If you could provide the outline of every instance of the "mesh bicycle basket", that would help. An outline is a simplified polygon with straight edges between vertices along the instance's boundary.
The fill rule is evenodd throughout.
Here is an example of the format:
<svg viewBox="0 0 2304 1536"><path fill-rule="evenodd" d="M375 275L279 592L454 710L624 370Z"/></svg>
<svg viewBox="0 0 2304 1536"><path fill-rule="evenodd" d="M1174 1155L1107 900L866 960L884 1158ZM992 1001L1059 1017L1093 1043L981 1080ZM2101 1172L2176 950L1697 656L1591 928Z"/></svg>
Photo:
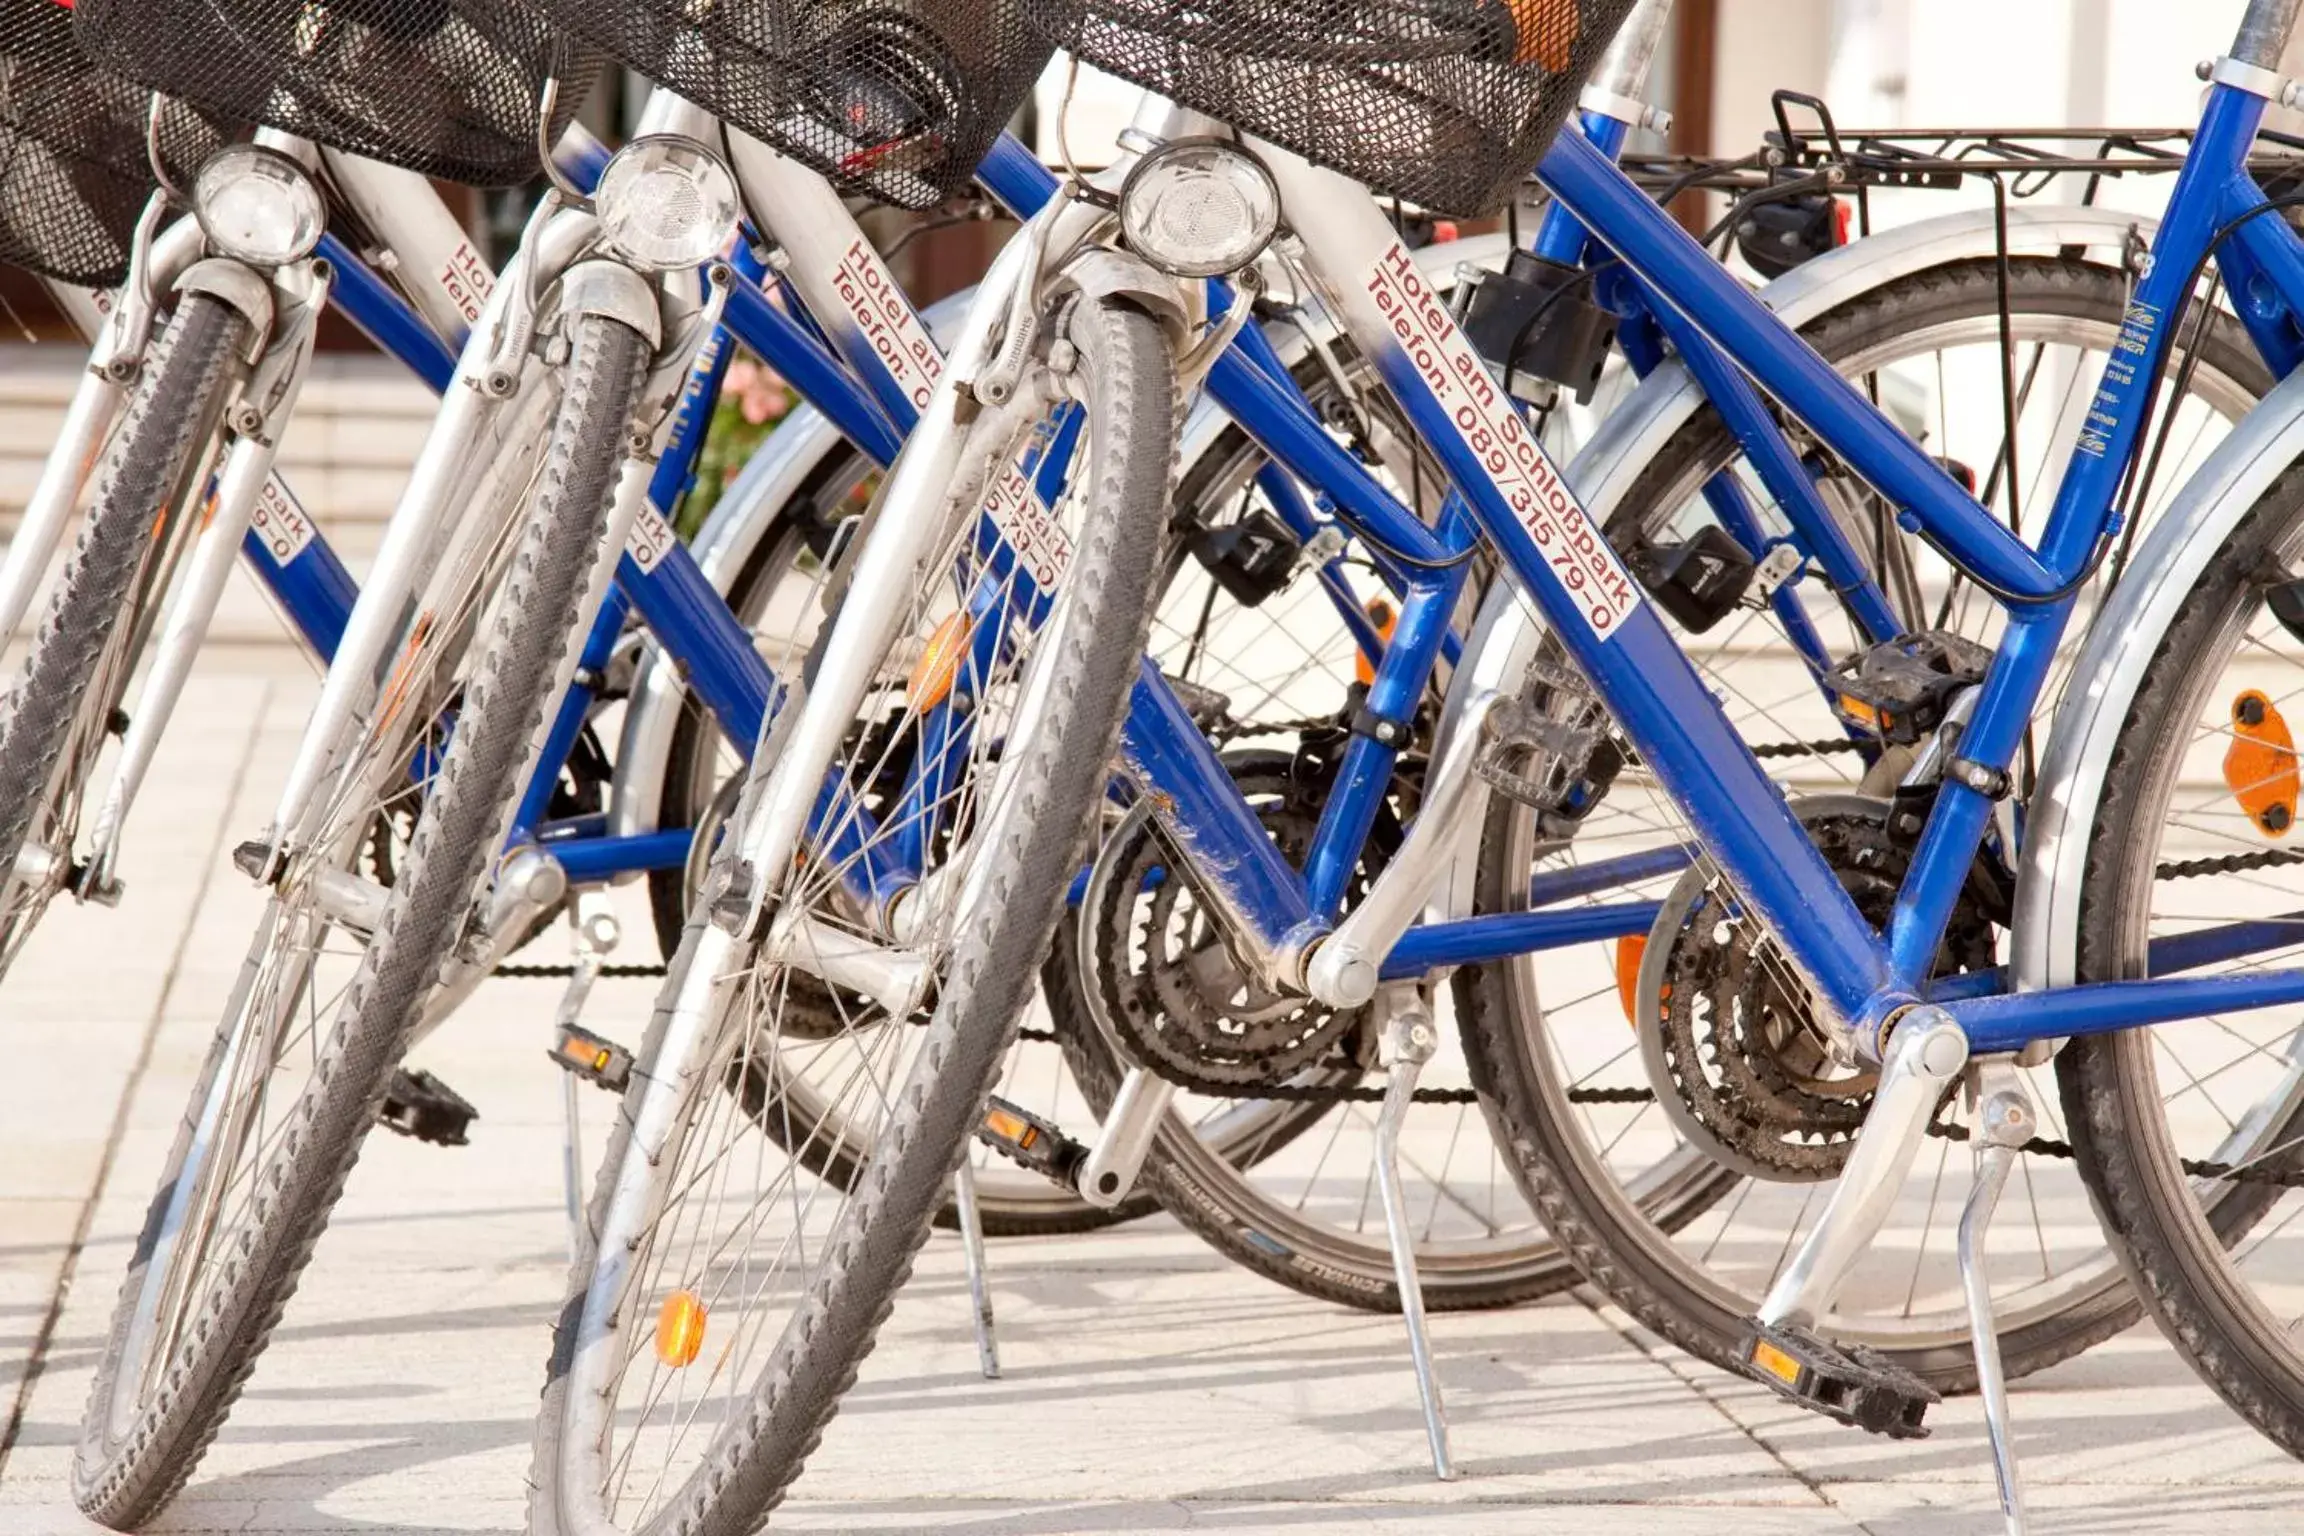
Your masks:
<svg viewBox="0 0 2304 1536"><path fill-rule="evenodd" d="M114 287L126 277L134 227L153 186L146 146L150 92L104 72L85 58L74 43L71 13L49 0L0 0L0 259L62 282L89 287ZM172 169L195 168L223 137L187 110L164 103L159 144Z"/></svg>
<svg viewBox="0 0 2304 1536"><path fill-rule="evenodd" d="M1018 0L585 0L540 0L555 21L627 65L826 176L842 189L907 208L931 208L959 191L1028 93L1052 50L1026 26Z"/></svg>
<svg viewBox="0 0 2304 1536"><path fill-rule="evenodd" d="M1600 54L1628 15L1632 0L1191 0L1023 0L1034 27L1078 58L1398 197L1443 214L1474 218L1498 209L1550 144Z"/></svg>
<svg viewBox="0 0 2304 1536"><path fill-rule="evenodd" d="M268 124L338 149L473 186L512 186L538 174L537 118L544 81L554 74L562 81L550 133L557 137L592 86L600 61L565 44L541 15L518 0L77 0L80 43L105 67L224 119Z"/></svg>

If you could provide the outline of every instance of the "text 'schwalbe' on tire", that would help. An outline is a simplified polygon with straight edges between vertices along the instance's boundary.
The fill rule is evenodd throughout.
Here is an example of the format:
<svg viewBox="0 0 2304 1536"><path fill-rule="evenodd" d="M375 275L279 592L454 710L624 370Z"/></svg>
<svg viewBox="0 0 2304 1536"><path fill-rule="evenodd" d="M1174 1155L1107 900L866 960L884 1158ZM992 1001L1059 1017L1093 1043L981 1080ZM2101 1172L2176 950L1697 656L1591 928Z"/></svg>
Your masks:
<svg viewBox="0 0 2304 1536"><path fill-rule="evenodd" d="M1730 948L1701 906L1671 945L1650 934L1638 952L1591 944L1459 973L1457 1000L1476 1039L1492 1116L1546 1222L1616 1303L1675 1344L1715 1361L1733 1356L1744 1321L1823 1209L1869 1090L1863 1079L1836 1075L1789 1010L1749 1007L1770 997L1767 956L1740 927ZM1976 260L1902 277L1810 323L1803 335L1843 375L1860 377L1897 422L2007 514L1993 465L2000 452L1999 277L1993 262ZM1859 755L1784 641L1760 642L1774 616L1746 608L1684 642L1753 744L1791 749L1762 760L1793 797L1869 918L1881 921L1905 865L1880 811L1909 758ZM1880 1349L1943 1391L1973 1387L1973 1359L1955 1257L1958 1217L1972 1178L1965 1105L1954 1101L1940 1118L1955 1134L1928 1139L1890 1223L1851 1276L1822 1331ZM2036 1150L2022 1155L1987 1250L2008 1372L2017 1376L2077 1353L2135 1320L2137 1303L2101 1241L2072 1162ZM2035 533L2125 309L2124 274L2073 258L2011 262L2022 528ZM1630 769L1565 846L1545 843L1525 807L1497 801L1482 839L1481 910L1525 906L1530 874L1643 847L1607 818L1645 818L1647 844L1687 839L1679 813ZM1988 643L1997 636L1997 608L1895 532L1873 498L1824 455L1818 483L1908 628L1945 628ZM2211 330L2140 519L2147 524L2269 382L2236 322L2226 314ZM1716 416L1696 415L1601 513L1619 541L1630 527L1679 539L1706 517L1705 477L1738 458ZM1964 966L1989 965L1998 928L1989 888L1971 883L1947 947ZM1824 582L1808 577L1792 588L1835 659L1853 652L1855 630ZM1694 1141L1653 1096L1682 1089L1672 1073L1703 1075L1713 1146ZM1615 884L1595 900L1660 899L1694 890L1677 869L1637 888ZM2050 1141L2066 1134L2046 1068L2027 1073ZM1788 1105L1825 1134L1774 1134L1767 1116ZM2102 581L2083 597L2060 670L2101 597ZM1778 517L1754 476L1736 472L1756 508ZM1712 1146L1726 1147L1759 1173L1725 1172ZM2061 687L2061 669L2044 699L2039 731ZM1651 973L1664 976L1655 1003L1641 997Z"/></svg>
<svg viewBox="0 0 2304 1536"><path fill-rule="evenodd" d="M983 897L954 932L948 905L927 912L921 954L936 982L931 1013L839 986L693 919L664 988L599 1176L588 1230L597 1249L580 1254L557 1332L539 1419L530 1522L543 1534L572 1529L571 1498L625 1530L739 1532L754 1529L783 1496L869 1351L948 1188L1083 853L1144 639L1163 535L1177 423L1173 367L1156 322L1124 303L1083 304L1072 319L1086 452L1057 511L1072 545L1061 597L1043 628L1022 627L968 526L928 557L921 590L905 594L898 644L869 690L833 774L877 818L872 840L916 834L932 874L947 852L967 851ZM843 1186L819 1178L784 1151L806 1141L807 1126L767 1121L726 1084L801 1072L855 1085L829 1095L849 1127L873 1126L872 1151ZM775 878L775 920L812 923L810 946L871 932L843 882L862 856L825 837ZM923 737L949 744L933 815L905 812L904 786L925 773ZM1035 728L1009 733L1028 678L1041 708ZM923 664L924 639L942 635L947 666Z"/></svg>
<svg viewBox="0 0 2304 1536"><path fill-rule="evenodd" d="M316 920L276 899L202 1074L136 1250L85 1418L74 1480L79 1505L100 1522L129 1529L156 1514L184 1484L224 1420L281 1315L345 1185L415 1022L504 834L528 750L564 652L582 632L580 605L605 523L624 431L648 351L645 341L621 323L579 318L561 406L547 447L540 487L464 683L455 729L393 880L388 905L338 1005L300 1001L310 962L283 979L267 969L278 928ZM274 1060L250 1072L260 1041L278 1058L293 1047L308 1078L291 1104L265 1104ZM278 992L251 998L261 982Z"/></svg>
<svg viewBox="0 0 2304 1536"><path fill-rule="evenodd" d="M155 347L115 437L88 517L53 593L20 672L0 702L0 975L4 973L68 873L75 808L134 658L119 655L139 588L149 589L162 545L155 520L169 507L182 508L191 479L202 471L248 324L238 312L209 295L185 296ZM10 878L28 842L52 855L43 875Z"/></svg>

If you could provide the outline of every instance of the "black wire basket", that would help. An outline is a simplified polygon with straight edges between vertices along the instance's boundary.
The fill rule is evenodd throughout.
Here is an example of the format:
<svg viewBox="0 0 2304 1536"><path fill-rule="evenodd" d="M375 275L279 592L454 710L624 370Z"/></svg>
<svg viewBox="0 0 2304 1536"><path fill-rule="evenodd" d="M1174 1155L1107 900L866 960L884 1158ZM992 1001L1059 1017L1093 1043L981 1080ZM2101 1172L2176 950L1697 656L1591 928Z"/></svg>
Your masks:
<svg viewBox="0 0 2304 1536"><path fill-rule="evenodd" d="M154 185L146 149L150 92L105 72L87 60L74 43L72 13L50 0L0 0L0 260L68 284L98 288L115 286L126 277L134 228ZM186 109L163 103L159 147L172 172L194 170L223 136Z"/></svg>
<svg viewBox="0 0 2304 1536"><path fill-rule="evenodd" d="M1370 185L1374 191L1458 217L1480 217L1502 207L1557 133L1593 66L1631 9L1632 0L1176 0L1022 0L1031 22L1048 40L1082 60Z"/></svg>
<svg viewBox="0 0 2304 1536"><path fill-rule="evenodd" d="M555 21L635 71L685 97L829 178L842 189L906 208L933 208L961 190L1035 82L1052 50L1026 26L1019 0L723 0L704 6L688 0L539 0Z"/></svg>
<svg viewBox="0 0 2304 1536"><path fill-rule="evenodd" d="M433 177L484 187L516 185L538 175L538 112L546 78L561 80L549 137L564 129L598 77L599 58L567 44L542 16L519 0L77 0L79 41L98 63L221 119L267 124L349 153L392 163Z"/></svg>

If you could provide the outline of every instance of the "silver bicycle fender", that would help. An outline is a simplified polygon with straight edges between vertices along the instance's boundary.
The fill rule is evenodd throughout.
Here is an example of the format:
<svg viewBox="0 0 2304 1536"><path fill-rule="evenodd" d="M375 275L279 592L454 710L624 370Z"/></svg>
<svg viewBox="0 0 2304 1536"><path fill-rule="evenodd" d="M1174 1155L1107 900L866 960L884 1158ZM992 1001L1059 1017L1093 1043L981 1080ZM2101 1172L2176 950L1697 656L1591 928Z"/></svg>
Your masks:
<svg viewBox="0 0 2304 1536"><path fill-rule="evenodd" d="M2304 373L2284 380L2244 417L2159 516L2106 608L2093 623L2059 708L2027 815L2010 958L2016 991L2064 985L2075 980L2081 881L2097 806L2115 744L2150 660L2201 573L2276 478L2304 454Z"/></svg>
<svg viewBox="0 0 2304 1536"><path fill-rule="evenodd" d="M1795 329L1869 292L1936 265L1997 254L1998 244L1992 209L1972 209L1876 234L1816 257L1766 286L1756 296L1781 319ZM1673 360L1648 377L1607 419L1565 471L1571 485L1590 513L1605 526L1609 514L1672 437L1706 403L1703 393L1681 364ZM2132 234L2149 240L2156 221L2118 210L2071 207L2025 207L2007 211L2010 251L2031 254L2077 248L2117 262ZM1509 582L1493 585L1476 620L1464 667L1511 690L1536 652L1543 620L1519 602ZM1433 887L1436 916L1470 912L1479 826L1469 815L1459 827L1450 871ZM1456 687L1443 705L1436 751L1460 731L1482 688ZM1502 666L1483 659L1492 648L1508 659Z"/></svg>

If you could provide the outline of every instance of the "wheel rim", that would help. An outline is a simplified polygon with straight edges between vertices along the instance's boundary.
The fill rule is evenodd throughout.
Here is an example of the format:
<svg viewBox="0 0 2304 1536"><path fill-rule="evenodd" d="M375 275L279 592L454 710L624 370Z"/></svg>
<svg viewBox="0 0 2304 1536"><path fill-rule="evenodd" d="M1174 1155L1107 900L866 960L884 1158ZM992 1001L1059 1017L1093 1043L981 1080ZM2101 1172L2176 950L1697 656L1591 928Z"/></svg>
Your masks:
<svg viewBox="0 0 2304 1536"><path fill-rule="evenodd" d="M445 751L445 735L433 728L456 693L454 673L510 546L508 530L467 546L438 584L432 622L415 625L397 655L366 735L352 747L297 829L227 1003L185 1130L179 1136L140 1244L102 1415L113 1444L121 1442L154 1401L181 1355L191 1320L231 1306L239 1274L262 1234L258 1199L297 1154L288 1141L307 1097L319 1089L314 1069L366 951L365 933L339 920L348 911L346 875L377 883L402 866L422 802Z"/></svg>

